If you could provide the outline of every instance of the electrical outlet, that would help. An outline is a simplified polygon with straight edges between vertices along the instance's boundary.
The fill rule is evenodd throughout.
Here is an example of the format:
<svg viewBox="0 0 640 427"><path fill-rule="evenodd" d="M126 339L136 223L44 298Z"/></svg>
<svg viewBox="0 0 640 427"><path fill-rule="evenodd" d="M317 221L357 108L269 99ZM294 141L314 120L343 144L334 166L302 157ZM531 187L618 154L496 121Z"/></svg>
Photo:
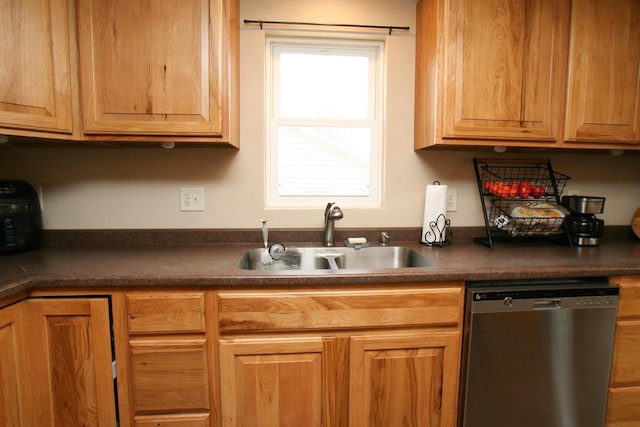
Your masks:
<svg viewBox="0 0 640 427"><path fill-rule="evenodd" d="M446 210L449 211L457 211L457 190L453 189L454 190L450 189L446 191L448 192L447 193Z"/></svg>
<svg viewBox="0 0 640 427"><path fill-rule="evenodd" d="M204 211L204 192L203 188L180 188L180 211Z"/></svg>

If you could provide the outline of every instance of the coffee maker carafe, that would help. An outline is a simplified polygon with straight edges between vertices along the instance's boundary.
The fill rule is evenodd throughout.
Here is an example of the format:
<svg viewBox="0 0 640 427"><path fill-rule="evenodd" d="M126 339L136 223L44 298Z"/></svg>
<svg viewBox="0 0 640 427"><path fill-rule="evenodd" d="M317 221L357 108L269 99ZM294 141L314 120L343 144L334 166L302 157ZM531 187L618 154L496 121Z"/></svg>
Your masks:
<svg viewBox="0 0 640 427"><path fill-rule="evenodd" d="M596 218L595 214L602 214L604 210L605 197L583 196L575 196L562 196L562 205L569 209L571 213L565 219L565 223L570 235L572 244L580 246L594 246L599 244L604 232L604 221L600 219Z"/></svg>

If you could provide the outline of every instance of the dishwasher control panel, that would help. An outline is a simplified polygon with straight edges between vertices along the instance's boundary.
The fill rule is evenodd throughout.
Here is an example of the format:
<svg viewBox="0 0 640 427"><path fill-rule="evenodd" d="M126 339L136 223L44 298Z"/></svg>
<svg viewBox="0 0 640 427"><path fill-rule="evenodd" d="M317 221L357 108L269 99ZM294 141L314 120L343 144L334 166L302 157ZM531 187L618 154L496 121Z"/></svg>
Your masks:
<svg viewBox="0 0 640 427"><path fill-rule="evenodd" d="M520 284L509 286L469 286L467 302L471 312L517 311L530 310L536 311L541 310L575 309L592 308L617 308L619 288L605 282L589 283L560 285L542 286L535 284Z"/></svg>

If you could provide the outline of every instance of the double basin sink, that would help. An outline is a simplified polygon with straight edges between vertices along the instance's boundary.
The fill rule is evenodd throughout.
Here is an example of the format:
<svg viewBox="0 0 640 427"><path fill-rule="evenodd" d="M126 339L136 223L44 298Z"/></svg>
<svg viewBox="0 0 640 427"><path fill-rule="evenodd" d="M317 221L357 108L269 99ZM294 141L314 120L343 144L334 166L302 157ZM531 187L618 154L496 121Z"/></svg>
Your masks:
<svg viewBox="0 0 640 427"><path fill-rule="evenodd" d="M289 270L350 270L355 269L362 270L389 269L427 267L434 265L429 259L409 248L398 246L382 246L378 247L368 247L359 249L350 247L301 247L289 249L275 260L265 253L265 249L252 249L246 252L237 265L239 269L272 271Z"/></svg>

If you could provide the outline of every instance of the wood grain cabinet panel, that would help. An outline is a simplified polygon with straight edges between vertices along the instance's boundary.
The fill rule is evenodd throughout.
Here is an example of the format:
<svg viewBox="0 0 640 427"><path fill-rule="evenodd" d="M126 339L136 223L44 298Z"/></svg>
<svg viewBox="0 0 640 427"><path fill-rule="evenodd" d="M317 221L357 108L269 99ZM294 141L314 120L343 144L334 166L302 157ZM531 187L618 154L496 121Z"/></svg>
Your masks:
<svg viewBox="0 0 640 427"><path fill-rule="evenodd" d="M549 146L561 141L562 118L566 80L566 48L568 33L570 3L566 1L542 0L441 0L433 1L421 0L417 5L415 149L436 145L496 145L496 141L515 141L513 145L539 146L544 143Z"/></svg>
<svg viewBox="0 0 640 427"><path fill-rule="evenodd" d="M613 277L610 281L620 287L620 293L611 371L607 406L606 427L628 427L640 425L640 276Z"/></svg>
<svg viewBox="0 0 640 427"><path fill-rule="evenodd" d="M112 374L109 305L107 298L68 298L54 299L38 298L25 301L25 360L29 367L24 374L24 382L32 403L24 414L24 426L55 426L64 427L78 425L111 427L116 424L114 391Z"/></svg>
<svg viewBox="0 0 640 427"><path fill-rule="evenodd" d="M78 12L80 68L84 133L90 136L109 135L113 138L126 135L142 140L155 136L190 137L194 140L229 142L237 131L233 122L237 120L235 101L237 89L235 85L237 61L237 0L86 0L77 2Z"/></svg>
<svg viewBox="0 0 640 427"><path fill-rule="evenodd" d="M339 422L329 410L335 406L328 401L338 399L335 388L337 373L330 363L329 348L336 342L335 338L327 337L267 338L259 339L220 340L222 407L222 417L224 427L238 426L249 427L291 427L306 426L310 427L337 426Z"/></svg>
<svg viewBox="0 0 640 427"><path fill-rule="evenodd" d="M417 426L454 426L456 421L460 347L460 335L456 332L448 333L415 333L407 335L368 335L351 337L351 345L349 427Z"/></svg>
<svg viewBox="0 0 640 427"><path fill-rule="evenodd" d="M420 0L417 6L415 105L415 150L437 145L573 148L640 149L640 51L636 48L640 37L640 2L636 0L576 0L568 1L546 0Z"/></svg>
<svg viewBox="0 0 640 427"><path fill-rule="evenodd" d="M23 305L17 304L0 310L0 426L18 426L25 425L21 414L26 409L25 402L22 398L22 394L25 390L25 385L22 381L23 377L22 353L19 315Z"/></svg>
<svg viewBox="0 0 640 427"><path fill-rule="evenodd" d="M640 318L640 277L629 276L631 277L621 277L615 278L613 282L620 286L620 294L618 310L618 319L636 318Z"/></svg>
<svg viewBox="0 0 640 427"><path fill-rule="evenodd" d="M627 387L623 388L609 388L606 420L605 427L634 427L640 425L640 387Z"/></svg>
<svg viewBox="0 0 640 427"><path fill-rule="evenodd" d="M209 397L209 387L208 356L204 339L191 339L193 340L131 341L131 359L133 383L133 390L136 414L163 413L169 413L177 411L208 411L210 406Z"/></svg>
<svg viewBox="0 0 640 427"><path fill-rule="evenodd" d="M640 386L640 318L637 320L617 320L616 327L612 367L610 383L614 386L626 386L624 385Z"/></svg>
<svg viewBox="0 0 640 427"><path fill-rule="evenodd" d="M212 338L215 329L211 322L213 293L198 290L173 288L165 290L131 290L113 293L114 331L118 364L120 427L211 427L219 425L216 396L217 385L216 360L217 355Z"/></svg>
<svg viewBox="0 0 640 427"><path fill-rule="evenodd" d="M640 38L640 0L572 0L571 41L569 55L569 76L565 139L571 142L584 142L640 144L640 50L638 46Z"/></svg>
<svg viewBox="0 0 640 427"><path fill-rule="evenodd" d="M135 426L138 427L207 427L211 425L211 421L208 414L204 415L198 414L195 415L191 414L175 414L177 415L154 416L141 416L136 418Z"/></svg>
<svg viewBox="0 0 640 427"><path fill-rule="evenodd" d="M409 285L398 288L303 290L279 291L219 291L217 300L220 334L219 344L223 427L281 426L355 427L422 426L455 426L457 418L458 381L460 361L463 285L459 283L434 283L433 287Z"/></svg>
<svg viewBox="0 0 640 427"><path fill-rule="evenodd" d="M127 304L128 324L129 332L134 335L139 334L182 333L205 332L205 314L204 293L186 293L152 293L130 294L126 296Z"/></svg>
<svg viewBox="0 0 640 427"><path fill-rule="evenodd" d="M461 321L462 290L456 287L437 287L432 288L387 290L321 291L257 292L221 292L218 296L218 308L221 332L241 331L305 330L336 328L382 327L418 325L455 325Z"/></svg>
<svg viewBox="0 0 640 427"><path fill-rule="evenodd" d="M68 138L73 129L72 110L72 92L70 54L70 40L68 4L67 0L3 0L0 16L0 57L2 61L0 68L0 133L12 135L34 135L29 131L44 132L50 137Z"/></svg>

